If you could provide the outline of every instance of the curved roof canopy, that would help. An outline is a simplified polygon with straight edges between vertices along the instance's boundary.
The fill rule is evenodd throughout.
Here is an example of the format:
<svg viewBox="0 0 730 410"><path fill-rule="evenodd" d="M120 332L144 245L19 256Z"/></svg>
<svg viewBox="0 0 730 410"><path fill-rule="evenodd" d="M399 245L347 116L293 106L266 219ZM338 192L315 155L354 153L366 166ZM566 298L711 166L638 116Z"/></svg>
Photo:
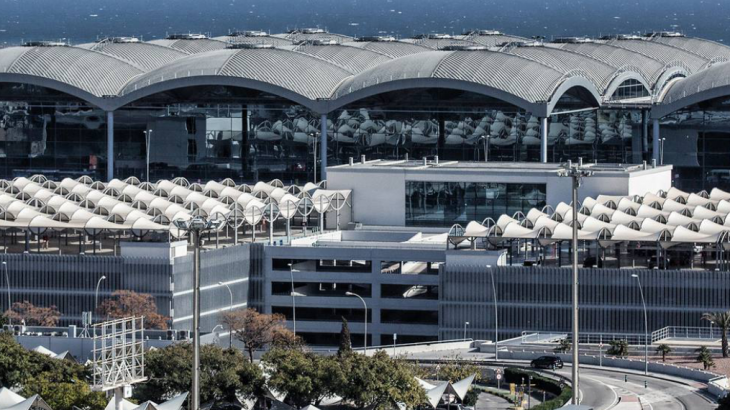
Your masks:
<svg viewBox="0 0 730 410"><path fill-rule="evenodd" d="M113 110L145 96L182 87L220 85L253 89L282 97L323 113L375 94L411 88L449 88L477 93L500 99L538 115L548 115L559 98L571 88L582 87L599 104L609 101L618 85L629 79L636 80L652 92L661 112L677 108L679 99L715 96L725 91L703 92L728 82L724 73L729 70L723 62L730 59L730 48L715 42L695 38L659 36L641 38L546 43L539 47L519 46L529 40L490 31L475 31L469 34L453 36L427 35L417 39L365 38L361 41L316 29L302 29L291 33L270 35L260 32L211 38L184 37L141 42L105 41L71 47L12 47L0 49L0 82L32 84L67 93L107 110Z"/></svg>

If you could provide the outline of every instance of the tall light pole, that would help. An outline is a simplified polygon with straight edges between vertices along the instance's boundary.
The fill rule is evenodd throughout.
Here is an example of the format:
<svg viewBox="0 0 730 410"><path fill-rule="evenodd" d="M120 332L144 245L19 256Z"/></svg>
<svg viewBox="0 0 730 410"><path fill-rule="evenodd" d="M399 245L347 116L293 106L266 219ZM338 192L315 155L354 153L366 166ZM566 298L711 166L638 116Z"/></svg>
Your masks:
<svg viewBox="0 0 730 410"><path fill-rule="evenodd" d="M216 219L209 220L203 217L198 216L188 220L178 219L173 221L173 225L180 230L190 232L192 235L194 250L193 259L193 327L194 334L193 341L193 372L190 407L190 410L199 410L200 406L200 392L199 388L200 370L200 241L201 233L208 230L214 230L218 229L222 226L224 221Z"/></svg>
<svg viewBox="0 0 730 410"><path fill-rule="evenodd" d="M643 288L641 284L640 278L638 274L631 274L632 278L636 279L637 281L640 292L643 307L644 315L644 322L645 332L644 336L645 352L645 375L648 375L648 324L647 310L644 296L643 292Z"/></svg>
<svg viewBox="0 0 730 410"><path fill-rule="evenodd" d="M577 219L578 209L577 205L578 201L578 189L581 183L582 178L591 176L593 172L582 167L582 164L574 165L569 160L566 165L558 171L558 175L562 177L570 177L572 180L572 249L572 299L572 368L572 404L579 405L579 338L578 283L578 228Z"/></svg>
<svg viewBox="0 0 730 410"><path fill-rule="evenodd" d="M484 145L484 163L488 162L488 156L489 146L491 135L482 135L478 140L483 141Z"/></svg>
<svg viewBox="0 0 730 410"><path fill-rule="evenodd" d="M95 302L94 313L95 315L98 309L98 298L100 285L102 281L106 279L106 278L105 274L98 279L96 286L95 295Z"/></svg>
<svg viewBox="0 0 730 410"><path fill-rule="evenodd" d="M348 296L353 296L358 298L363 303L364 309L364 354L367 355L367 340L368 334L367 330L368 316L368 312L367 305L365 301L362 297L355 293L349 291L345 293Z"/></svg>
<svg viewBox="0 0 730 410"><path fill-rule="evenodd" d="M466 337L467 327L468 327L470 323L467 321L464 322L463 335L463 339L465 342L467 338Z"/></svg>
<svg viewBox="0 0 730 410"><path fill-rule="evenodd" d="M150 180L150 174L149 170L150 162L150 147L151 137L153 130L149 129L150 130L143 131L145 135L146 149L146 182L150 183L149 182Z"/></svg>
<svg viewBox="0 0 730 410"><path fill-rule="evenodd" d="M219 287L220 286L225 286L227 289L229 293L230 299L229 311L233 311L233 293L229 285L223 282L218 282ZM232 347L232 335L233 329L229 327L229 349L233 348Z"/></svg>
<svg viewBox="0 0 730 410"><path fill-rule="evenodd" d="M313 144L313 161L314 159L313 168L314 173L313 176L313 182L316 183L317 181L317 141L316 134L314 133L310 133L310 137L312 138Z"/></svg>
<svg viewBox="0 0 730 410"><path fill-rule="evenodd" d="M664 146L666 138L660 138L660 165L663 165L664 150Z"/></svg>
<svg viewBox="0 0 730 410"><path fill-rule="evenodd" d="M490 274L493 293L494 308L495 332L495 361L498 361L498 317L497 300L497 296L494 276L493 271L488 264L487 268Z"/></svg>
<svg viewBox="0 0 730 410"><path fill-rule="evenodd" d="M12 323L11 321L10 312L12 308L11 297L10 286L7 262L3 260L2 264L4 271L6 282L7 287L8 307L8 324L11 325Z"/></svg>

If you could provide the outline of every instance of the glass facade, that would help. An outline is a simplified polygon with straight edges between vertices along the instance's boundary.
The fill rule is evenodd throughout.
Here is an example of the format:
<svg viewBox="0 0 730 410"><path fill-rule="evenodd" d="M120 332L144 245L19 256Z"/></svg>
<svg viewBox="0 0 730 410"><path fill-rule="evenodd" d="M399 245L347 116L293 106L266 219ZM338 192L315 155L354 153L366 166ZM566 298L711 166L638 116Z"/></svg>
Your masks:
<svg viewBox="0 0 730 410"><path fill-rule="evenodd" d="M728 97L702 102L700 105L689 107L671 114L660 121L661 137L665 139L663 146L663 163L674 165L674 184L680 189L695 192L702 190L710 190L715 187L725 190L730 190L730 146L730 110Z"/></svg>
<svg viewBox="0 0 730 410"><path fill-rule="evenodd" d="M464 225L471 221L482 221L487 218L495 219L504 214L512 215L519 211L526 213L532 208L540 209L546 205L546 184L442 182L406 181L406 226L430 226L447 227L457 223Z"/></svg>
<svg viewBox="0 0 730 410"><path fill-rule="evenodd" d="M106 113L73 97L44 88L22 84L1 84L0 93L3 97L0 103L0 178L11 178L42 173L53 179L68 177L76 178L83 175L89 175L95 178L102 178L106 165Z"/></svg>
<svg viewBox="0 0 730 410"><path fill-rule="evenodd" d="M319 147L322 116L283 98L250 89L218 86L203 86L171 90L143 98L114 111L114 173L117 178L136 177L146 180L148 150L150 181L182 176L192 181L231 178L238 183L277 179L290 183L313 181L320 166ZM535 115L496 99L464 91L440 89L416 89L382 94L363 99L327 114L328 165L346 164L349 157L375 159L413 159L437 155L444 160L536 162L540 160L541 121ZM84 175L102 180L106 177L107 134L106 113L76 98L45 88L21 84L3 84L0 90L0 179L43 173L54 179ZM645 116L640 110L587 109L587 97L568 92L559 102L548 122L548 162L560 162L581 157L586 161L604 163L635 163L647 158L651 138L646 135ZM702 143L713 150L714 136L706 134ZM717 122L717 116L709 111L706 122ZM696 180L700 178L685 169L682 174ZM672 147L668 140L667 156L671 156ZM719 159L723 150L715 150Z"/></svg>

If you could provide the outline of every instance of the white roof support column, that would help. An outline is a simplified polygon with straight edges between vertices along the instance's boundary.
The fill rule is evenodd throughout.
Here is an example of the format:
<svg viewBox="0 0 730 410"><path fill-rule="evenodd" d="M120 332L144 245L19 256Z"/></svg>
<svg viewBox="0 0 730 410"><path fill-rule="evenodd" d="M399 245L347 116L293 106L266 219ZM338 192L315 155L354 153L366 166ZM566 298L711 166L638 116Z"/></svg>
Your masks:
<svg viewBox="0 0 730 410"><path fill-rule="evenodd" d="M108 111L107 114L107 174L107 181L111 181L114 177L114 115L113 111Z"/></svg>
<svg viewBox="0 0 730 410"><path fill-rule="evenodd" d="M328 137L327 132L327 114L321 114L321 120L320 143L320 180L324 182L327 178L327 141Z"/></svg>
<svg viewBox="0 0 730 410"><path fill-rule="evenodd" d="M658 119L653 119L653 134L652 153L652 157L655 161L657 165L660 163L660 127Z"/></svg>
<svg viewBox="0 0 730 410"><path fill-rule="evenodd" d="M549 126L547 116L540 119L541 140L540 141L541 147L540 153L541 163L548 163L548 136Z"/></svg>

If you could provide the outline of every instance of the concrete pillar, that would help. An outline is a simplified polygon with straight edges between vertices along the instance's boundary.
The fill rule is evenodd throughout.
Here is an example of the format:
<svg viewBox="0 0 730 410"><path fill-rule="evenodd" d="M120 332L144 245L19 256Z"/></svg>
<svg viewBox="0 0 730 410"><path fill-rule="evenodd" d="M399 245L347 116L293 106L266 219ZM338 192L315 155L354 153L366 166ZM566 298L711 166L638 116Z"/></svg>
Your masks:
<svg viewBox="0 0 730 410"><path fill-rule="evenodd" d="M327 177L327 139L327 114L322 114L321 117L320 147L320 181L326 181Z"/></svg>
<svg viewBox="0 0 730 410"><path fill-rule="evenodd" d="M653 132L652 155L652 159L656 160L656 164L659 164L660 148L660 141L659 143L660 135L660 128L658 119L653 119Z"/></svg>
<svg viewBox="0 0 730 410"><path fill-rule="evenodd" d="M540 119L541 128L541 145L540 158L542 163L548 163L548 131L549 133L548 118L546 117Z"/></svg>
<svg viewBox="0 0 730 410"><path fill-rule="evenodd" d="M107 181L111 181L114 177L114 114L112 110L107 113L107 177Z"/></svg>
<svg viewBox="0 0 730 410"><path fill-rule="evenodd" d="M643 153L647 144L648 124L648 114L646 110L642 110L642 130L641 134L632 134L632 145L631 162L635 164L640 164L643 160Z"/></svg>

